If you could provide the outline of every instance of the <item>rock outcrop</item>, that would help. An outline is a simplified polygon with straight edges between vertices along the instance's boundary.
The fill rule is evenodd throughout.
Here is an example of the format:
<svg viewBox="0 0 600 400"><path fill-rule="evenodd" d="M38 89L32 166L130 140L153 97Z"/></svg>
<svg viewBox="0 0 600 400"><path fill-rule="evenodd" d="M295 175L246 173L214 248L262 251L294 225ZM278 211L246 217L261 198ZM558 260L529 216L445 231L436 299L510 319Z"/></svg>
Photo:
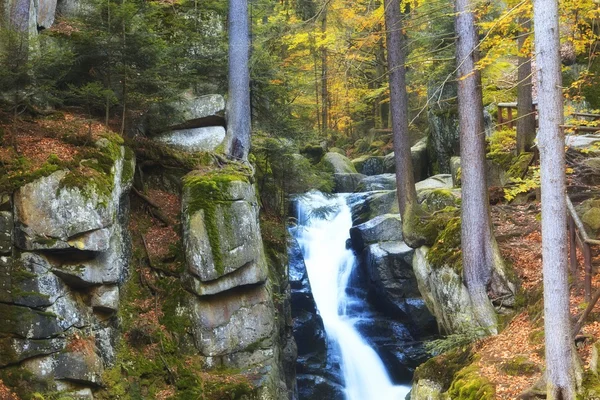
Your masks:
<svg viewBox="0 0 600 400"><path fill-rule="evenodd" d="M115 137L106 137L96 141L96 156L81 162L90 165L109 163L101 173L99 168L89 170L63 169L19 187L13 195L12 210L0 213L0 315L3 323L0 327L0 366L5 367L0 374L24 368L39 381L45 381L49 389L71 391L72 386L85 392L103 385L102 372L113 363L114 345L118 332L115 314L119 307L119 286L127 274L129 255L128 237L125 228L127 221L127 192L131 185L134 160Z"/></svg>

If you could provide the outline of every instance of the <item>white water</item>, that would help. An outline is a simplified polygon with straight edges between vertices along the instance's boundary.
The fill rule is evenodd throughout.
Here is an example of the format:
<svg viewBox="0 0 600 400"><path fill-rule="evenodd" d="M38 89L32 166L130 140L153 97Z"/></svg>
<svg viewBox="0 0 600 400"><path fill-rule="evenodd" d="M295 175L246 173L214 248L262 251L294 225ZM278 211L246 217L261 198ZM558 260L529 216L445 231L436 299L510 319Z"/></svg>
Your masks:
<svg viewBox="0 0 600 400"><path fill-rule="evenodd" d="M352 226L350 209L346 202L346 197L342 195L328 198L317 192L311 192L299 201L299 227L297 231L297 238L303 253L313 295L329 339L337 343L341 354L341 366L345 384L346 400L403 400L411 388L404 386L394 386L390 380L383 363L376 353L365 341L354 327L352 315L346 315L346 304L347 300L346 289L351 273L356 261L353 252L346 248L346 242L349 237L349 230ZM312 211L324 207L333 211L326 216Z"/></svg>

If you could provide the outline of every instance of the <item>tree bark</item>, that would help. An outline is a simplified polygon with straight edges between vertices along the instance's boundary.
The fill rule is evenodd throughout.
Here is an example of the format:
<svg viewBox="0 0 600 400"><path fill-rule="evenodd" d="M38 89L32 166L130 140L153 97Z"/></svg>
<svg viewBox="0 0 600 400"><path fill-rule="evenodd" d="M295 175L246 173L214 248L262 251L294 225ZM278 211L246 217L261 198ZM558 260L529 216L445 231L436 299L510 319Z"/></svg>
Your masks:
<svg viewBox="0 0 600 400"><path fill-rule="evenodd" d="M229 81L227 135L225 151L229 158L247 161L250 146L251 124L249 59L250 54L248 4L248 0L229 0Z"/></svg>
<svg viewBox="0 0 600 400"><path fill-rule="evenodd" d="M472 307L479 324L488 333L497 333L497 319L495 311L487 295L487 287L492 277L492 271L497 260L489 213L489 204L486 180L485 157L485 138L483 118L483 105L480 73L476 68L478 57L477 47L478 41L473 12L469 0L457 0L455 4L456 10L455 27L457 34L457 54L458 103L460 134L460 152L463 165L461 176L462 185L461 230L463 269L464 279L471 298Z"/></svg>
<svg viewBox="0 0 600 400"><path fill-rule="evenodd" d="M329 104L328 85L328 64L327 66L328 59L327 48L324 44L321 48L321 94L322 116L321 115L322 132L326 138L329 127L329 113L328 109ZM327 33L327 4L325 4L322 13L321 29L324 41Z"/></svg>
<svg viewBox="0 0 600 400"><path fill-rule="evenodd" d="M407 223L411 220L416 210L417 202L408 129L409 124L408 117L408 98L406 90L405 72L406 48L402 30L402 25L400 9L400 0L385 0L385 17L390 98L390 109L394 151L394 156L396 168L397 193L399 204L399 210L403 220L403 230L407 239L411 233L406 231Z"/></svg>
<svg viewBox="0 0 600 400"><path fill-rule="evenodd" d="M572 337L569 307L568 261L567 244L567 222L564 133L561 127L564 117L559 41L558 0L534 0L535 49L538 83L538 101L539 124L538 146L540 151L542 214L541 226L542 230L542 245L546 358L547 398L551 400L575 400L577 386L580 379L580 366L577 360Z"/></svg>
<svg viewBox="0 0 600 400"><path fill-rule="evenodd" d="M532 78L531 57L523 57L521 54L518 59L519 64L518 69L517 104L517 109L518 117L516 126L517 138L517 154L527 151L530 151L533 145L536 133L535 120L532 98ZM531 20L525 17L520 17L519 20L522 29L517 40L519 51L523 51L524 44L527 37L526 33L531 31Z"/></svg>

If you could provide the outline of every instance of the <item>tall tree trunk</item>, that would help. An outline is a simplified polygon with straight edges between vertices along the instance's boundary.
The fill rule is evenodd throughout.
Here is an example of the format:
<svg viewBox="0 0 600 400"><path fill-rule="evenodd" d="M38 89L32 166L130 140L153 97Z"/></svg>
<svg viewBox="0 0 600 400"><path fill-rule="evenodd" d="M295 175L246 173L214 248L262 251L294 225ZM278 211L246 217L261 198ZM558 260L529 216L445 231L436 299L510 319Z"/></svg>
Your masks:
<svg viewBox="0 0 600 400"><path fill-rule="evenodd" d="M406 72L405 68L406 48L402 30L402 23L400 9L400 0L385 0L385 16L390 96L390 102L391 124L393 136L394 156L396 168L397 193L399 204L399 210L403 220L403 231L405 239L410 246L417 246L416 242L411 244L413 234L410 226L413 221L418 206L414 178L408 130L409 123L408 118L408 99L405 78Z"/></svg>
<svg viewBox="0 0 600 400"><path fill-rule="evenodd" d="M378 89L378 88L382 87L385 82L385 74L386 76L385 65L386 61L384 45L384 39L379 39L376 45L375 54L376 59L375 60L376 64L375 68L376 78L374 88ZM384 99L384 95L380 95L376 100L375 108L376 107L375 115L376 113L376 128L387 128L388 126L389 103L383 101Z"/></svg>
<svg viewBox="0 0 600 400"><path fill-rule="evenodd" d="M461 210L462 228L461 235L464 279L470 295L474 312L479 324L489 333L497 333L497 316L487 294L487 287L491 279L495 260L493 236L490 222L485 163L485 139L483 119L483 108L480 73L476 68L478 57L477 47L478 42L473 12L469 0L456 0L455 27L457 33L458 93L460 137L460 153L463 166L461 175L462 185L462 203Z"/></svg>
<svg viewBox="0 0 600 400"><path fill-rule="evenodd" d="M558 0L534 0L535 48L538 83L539 141L541 172L542 225L542 249L543 269L547 398L551 400L571 400L575 398L581 371L576 355L571 330L571 324L569 308L569 290L567 266L568 262L567 245L567 223L564 133L561 127L564 117L559 41Z"/></svg>
<svg viewBox="0 0 600 400"><path fill-rule="evenodd" d="M250 54L248 4L248 0L229 0L229 79L227 136L225 152L230 158L247 161L250 146L251 124L250 95L249 58Z"/></svg>
<svg viewBox="0 0 600 400"><path fill-rule="evenodd" d="M322 132L326 138L329 127L329 113L328 108L329 104L328 85L328 67L327 63L328 61L327 46L323 45L321 48L321 94L322 116L321 115ZM327 33L327 4L325 4L322 13L321 29L324 40Z"/></svg>
<svg viewBox="0 0 600 400"><path fill-rule="evenodd" d="M523 57L521 53L518 59L518 82L517 91L518 117L516 126L517 136L517 154L531 150L535 137L536 129L532 98L532 80L531 57ZM527 37L526 33L530 32L531 28L531 20L526 17L520 17L519 20L522 30L517 40L519 51L522 52L525 41Z"/></svg>

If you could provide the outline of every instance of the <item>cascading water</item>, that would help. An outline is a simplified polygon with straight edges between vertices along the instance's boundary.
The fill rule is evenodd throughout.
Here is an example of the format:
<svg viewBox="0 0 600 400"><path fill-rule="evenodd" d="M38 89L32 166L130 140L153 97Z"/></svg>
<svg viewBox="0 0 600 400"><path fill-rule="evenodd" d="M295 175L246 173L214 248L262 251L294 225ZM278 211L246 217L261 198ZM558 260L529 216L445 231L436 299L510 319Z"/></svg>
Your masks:
<svg viewBox="0 0 600 400"><path fill-rule="evenodd" d="M296 232L296 238L302 250L313 296L324 325L328 338L338 346L341 358L341 367L345 384L346 400L403 400L411 388L392 384L382 361L377 354L362 337L354 325L360 319L360 315L352 315L351 310L355 307L347 307L351 301L357 301L348 297L346 290L356 259L353 253L346 245L352 223L350 208L347 204L345 195L337 195L333 197L327 197L317 192L312 192L300 198L298 206L298 228Z"/></svg>

